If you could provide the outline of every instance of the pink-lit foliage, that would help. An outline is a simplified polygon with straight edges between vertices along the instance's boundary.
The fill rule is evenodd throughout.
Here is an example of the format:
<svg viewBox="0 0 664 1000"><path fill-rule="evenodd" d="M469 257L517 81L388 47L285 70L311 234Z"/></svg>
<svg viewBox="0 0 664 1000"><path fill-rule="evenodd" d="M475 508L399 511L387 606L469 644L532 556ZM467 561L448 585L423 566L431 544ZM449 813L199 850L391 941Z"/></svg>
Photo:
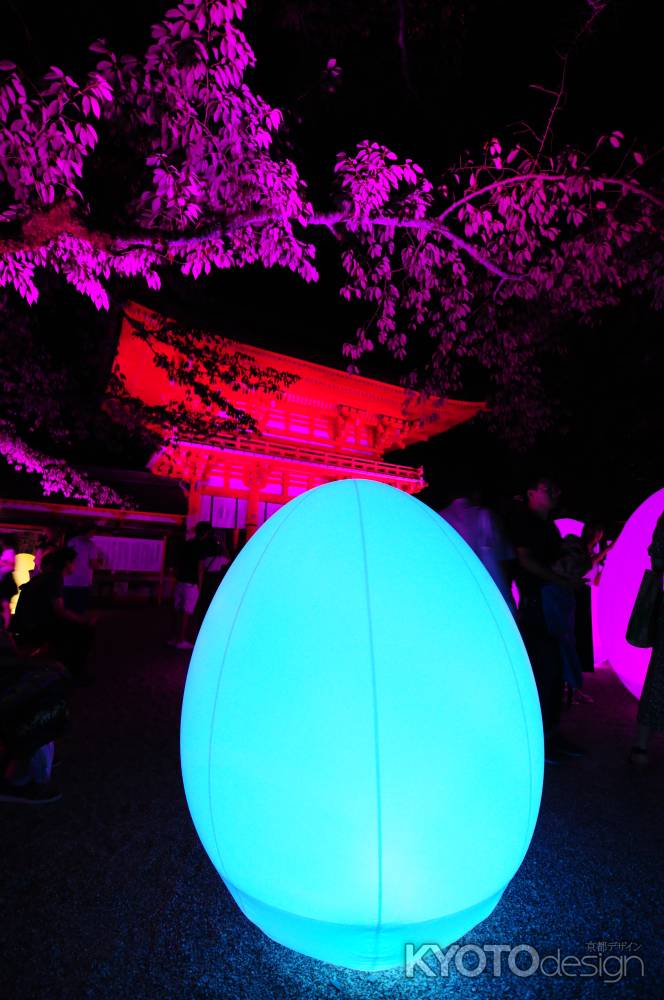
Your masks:
<svg viewBox="0 0 664 1000"><path fill-rule="evenodd" d="M28 314L7 308L7 293L0 292L0 314L2 321L0 332L1 363L0 368L0 454L14 470L35 474L44 495L60 494L73 500L82 500L89 504L112 505L121 502L121 498L109 487L77 471L66 461L49 453L66 451L74 441L81 438L80 420L72 409L67 373L57 365L31 329Z"/></svg>
<svg viewBox="0 0 664 1000"><path fill-rule="evenodd" d="M576 149L554 150L552 125L560 94L543 131L515 141L487 140L479 157L465 156L433 176L378 142L366 141L336 159L333 208L316 211L295 163L274 153L273 140L282 123L281 113L253 91L245 80L256 59L239 25L246 0L183 0L152 28L152 41L143 57L117 56L101 41L91 47L102 58L83 83L53 66L40 89L29 88L20 71L9 62L0 64L0 286L11 287L30 305L38 299L40 271L55 271L102 310L109 306L109 288L114 278L141 278L151 289L159 289L161 269L172 266L194 279L213 270L256 264L289 268L307 281L317 280L312 239L318 230L335 236L347 277L340 295L365 304L367 318L344 350L352 367L378 344L407 364L409 348L429 341L429 361L407 375L408 384L444 394L461 387L466 363L477 363L493 375L495 413L531 432L546 415L536 389L539 360L552 324L573 316L585 321L603 307L616 303L625 287L649 294L658 307L664 292L661 216L664 202L658 193L652 155L624 144L620 131L598 137L589 153ZM142 168L142 185L118 206L112 225L98 226L86 186L87 171L103 167L104 148L120 142ZM444 117L430 127L444 128Z"/></svg>
<svg viewBox="0 0 664 1000"><path fill-rule="evenodd" d="M312 264L314 248L295 233L295 226L303 230L313 213L294 163L271 156L270 147L282 116L244 83L244 72L255 63L253 53L237 24L246 2L240 0L185 0L152 29L153 40L143 59L115 56L100 40L91 47L104 57L82 85L54 66L41 91L28 95L19 71L11 63L0 63L4 78L0 91L0 164L11 199L0 220L23 225L19 241L3 240L0 262L0 285L11 285L31 304L39 295L34 276L42 267L56 270L100 308L108 308L108 282L112 275L143 278L150 288L159 288L158 268L172 263L194 278L213 269L256 263L289 267L310 281L318 276ZM81 190L84 171L97 147L101 128L112 139L120 133L145 162L144 188L122 211L124 234L111 236L88 228L84 221L91 207Z"/></svg>
<svg viewBox="0 0 664 1000"><path fill-rule="evenodd" d="M34 448L18 437L4 421L0 421L0 454L10 466L19 471L34 473L38 476L44 495L59 494L73 500L83 500L90 505L110 506L123 504L123 498L108 486L77 472L65 460L55 458Z"/></svg>

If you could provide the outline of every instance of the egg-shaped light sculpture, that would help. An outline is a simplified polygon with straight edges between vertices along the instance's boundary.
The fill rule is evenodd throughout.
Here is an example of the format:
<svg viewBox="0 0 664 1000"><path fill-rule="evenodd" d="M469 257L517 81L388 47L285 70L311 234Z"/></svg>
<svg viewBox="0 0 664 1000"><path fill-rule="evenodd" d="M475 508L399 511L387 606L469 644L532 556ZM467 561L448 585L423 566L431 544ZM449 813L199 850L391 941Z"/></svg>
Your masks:
<svg viewBox="0 0 664 1000"><path fill-rule="evenodd" d="M640 697L650 656L650 650L630 646L625 637L628 623L644 572L651 564L648 550L658 518L664 510L664 488L645 500L629 518L620 534L609 551L597 591L597 616L602 652L623 684L636 698Z"/></svg>
<svg viewBox="0 0 664 1000"><path fill-rule="evenodd" d="M190 664L182 710L181 751L185 791L193 820L207 853L243 912L271 938L300 952L345 967L373 970L402 965L406 942L448 944L491 913L524 858L537 818L543 777L543 742L540 710L531 668L512 616L484 566L453 529L420 501L391 487L367 480L348 480L321 486L296 498L267 521L243 549L223 581L206 616Z"/></svg>

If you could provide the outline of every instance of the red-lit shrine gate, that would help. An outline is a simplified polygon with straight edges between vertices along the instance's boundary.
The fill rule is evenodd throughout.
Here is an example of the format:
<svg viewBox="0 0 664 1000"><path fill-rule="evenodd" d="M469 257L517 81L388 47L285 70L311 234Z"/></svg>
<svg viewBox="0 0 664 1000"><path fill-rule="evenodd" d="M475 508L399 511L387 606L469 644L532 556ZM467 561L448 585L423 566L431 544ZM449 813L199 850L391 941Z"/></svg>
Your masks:
<svg viewBox="0 0 664 1000"><path fill-rule="evenodd" d="M149 464L153 473L185 480L189 485L188 521L211 520L216 527L246 528L248 536L282 504L315 485L346 478L369 478L387 483L414 494L426 486L422 469L381 460L386 452L425 440L471 418L483 407L480 403L432 399L421 401L399 387L240 343L224 341L225 348L249 355L256 364L296 375L298 380L278 398L261 392L240 394L223 389L228 399L250 413L256 421L260 434L222 434L205 441L181 441L158 450ZM124 377L128 391L152 406L182 399L182 390L170 382L166 373L155 365L150 348L134 334L130 323L124 319L116 361L117 370ZM133 304L129 315L146 324L154 314Z"/></svg>

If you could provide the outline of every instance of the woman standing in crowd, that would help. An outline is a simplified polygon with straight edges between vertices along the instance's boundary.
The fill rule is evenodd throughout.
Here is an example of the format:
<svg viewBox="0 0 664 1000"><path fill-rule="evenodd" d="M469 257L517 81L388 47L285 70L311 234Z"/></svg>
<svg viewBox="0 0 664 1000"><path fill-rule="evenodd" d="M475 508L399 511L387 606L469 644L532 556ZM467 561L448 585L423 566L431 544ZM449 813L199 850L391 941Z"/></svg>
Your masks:
<svg viewBox="0 0 664 1000"><path fill-rule="evenodd" d="M526 503L514 511L511 523L511 534L517 560L516 580L519 594L518 624L531 663L540 701L545 738L545 760L554 765L562 757L582 757L585 752L565 738L559 731L563 694L564 674L561 628L552 613L556 595L568 590L570 602L574 600L575 583L554 568L561 556L561 536L551 517L560 497L560 489L554 481L545 476L534 476L527 481Z"/></svg>
<svg viewBox="0 0 664 1000"><path fill-rule="evenodd" d="M45 556L56 551L60 546L62 542L62 530L48 525L39 536L34 557L35 559L34 568L31 573L31 577L38 575L41 569L41 565Z"/></svg>
<svg viewBox="0 0 664 1000"><path fill-rule="evenodd" d="M196 626L200 628L206 613L218 588L230 566L232 559L231 554L230 529L219 528L212 531L211 540L211 551L203 558L200 591L195 611Z"/></svg>

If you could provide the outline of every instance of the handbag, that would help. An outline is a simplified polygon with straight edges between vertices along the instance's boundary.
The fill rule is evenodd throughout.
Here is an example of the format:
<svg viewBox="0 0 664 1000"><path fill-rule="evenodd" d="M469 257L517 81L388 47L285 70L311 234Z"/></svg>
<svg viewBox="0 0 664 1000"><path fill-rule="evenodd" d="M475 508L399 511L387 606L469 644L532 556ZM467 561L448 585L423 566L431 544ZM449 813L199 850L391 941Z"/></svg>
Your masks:
<svg viewBox="0 0 664 1000"><path fill-rule="evenodd" d="M67 671L57 662L44 662L17 658L0 659L0 739L11 756L22 757L31 755L41 746L63 735L69 723L69 711L67 697L71 684Z"/></svg>
<svg viewBox="0 0 664 1000"><path fill-rule="evenodd" d="M656 636L659 613L662 597L662 571L647 569L644 574L627 627L626 636L627 642L636 647L647 648L654 646Z"/></svg>

